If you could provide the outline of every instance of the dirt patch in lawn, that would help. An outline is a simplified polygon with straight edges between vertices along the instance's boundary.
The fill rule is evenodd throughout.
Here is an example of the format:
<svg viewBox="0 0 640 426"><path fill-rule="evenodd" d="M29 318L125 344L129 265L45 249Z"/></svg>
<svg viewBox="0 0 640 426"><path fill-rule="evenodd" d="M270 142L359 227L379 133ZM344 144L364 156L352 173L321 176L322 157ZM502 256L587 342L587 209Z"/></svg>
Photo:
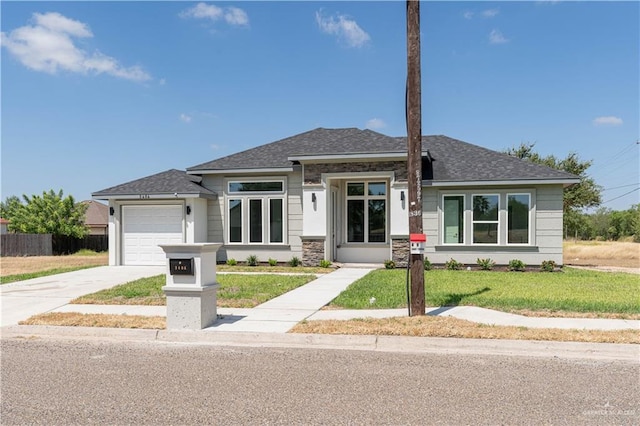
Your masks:
<svg viewBox="0 0 640 426"><path fill-rule="evenodd" d="M532 328L509 326L496 326L480 324L455 318L435 317L398 317L382 319L374 319L370 318L341 321L336 320L306 321L295 326L290 332L295 333L369 335L409 336L432 337L445 337L464 338L555 341L605 343L640 343L640 330L631 330L607 331L591 330L537 329Z"/></svg>
<svg viewBox="0 0 640 426"><path fill-rule="evenodd" d="M94 255L86 255L44 256L14 257L4 257L0 258L0 275L5 276L46 271L55 269L68 268L98 266L103 266L108 264L108 253L99 253Z"/></svg>

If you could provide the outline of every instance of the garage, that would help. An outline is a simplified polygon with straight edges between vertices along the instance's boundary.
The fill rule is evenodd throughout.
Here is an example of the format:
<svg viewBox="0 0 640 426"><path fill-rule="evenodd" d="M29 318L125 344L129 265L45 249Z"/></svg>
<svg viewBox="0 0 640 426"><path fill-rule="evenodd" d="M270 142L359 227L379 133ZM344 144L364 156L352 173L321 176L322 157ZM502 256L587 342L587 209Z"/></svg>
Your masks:
<svg viewBox="0 0 640 426"><path fill-rule="evenodd" d="M155 204L151 205L122 205L122 265L164 265L166 261L164 251L157 245L164 244L185 243L184 233L183 214L184 208L182 204L174 204L168 205Z"/></svg>

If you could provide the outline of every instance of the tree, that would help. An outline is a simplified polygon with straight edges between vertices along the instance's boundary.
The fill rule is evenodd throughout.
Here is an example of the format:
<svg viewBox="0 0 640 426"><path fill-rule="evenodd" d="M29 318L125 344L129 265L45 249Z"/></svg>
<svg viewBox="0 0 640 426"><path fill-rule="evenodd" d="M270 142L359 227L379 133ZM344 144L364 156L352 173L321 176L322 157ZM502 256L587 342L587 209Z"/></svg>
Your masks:
<svg viewBox="0 0 640 426"><path fill-rule="evenodd" d="M88 231L84 221L87 205L80 203L76 203L71 195L64 198L62 189L57 193L52 190L43 192L42 196L34 195L30 197L23 195L23 202L16 196L9 196L4 203L0 203L0 216L10 221L8 229L15 232L41 234L63 235L81 238L87 235Z"/></svg>
<svg viewBox="0 0 640 426"><path fill-rule="evenodd" d="M559 159L552 155L544 157L533 151L535 143L521 143L520 146L507 149L505 153L512 156L535 163L547 166L558 170L562 170L577 175L580 179L580 183L568 187L564 189L564 199L563 205L565 213L572 210L599 206L602 201L601 196L602 189L592 178L587 175L586 171L591 165L593 161L581 161L576 152L572 152L564 159Z"/></svg>

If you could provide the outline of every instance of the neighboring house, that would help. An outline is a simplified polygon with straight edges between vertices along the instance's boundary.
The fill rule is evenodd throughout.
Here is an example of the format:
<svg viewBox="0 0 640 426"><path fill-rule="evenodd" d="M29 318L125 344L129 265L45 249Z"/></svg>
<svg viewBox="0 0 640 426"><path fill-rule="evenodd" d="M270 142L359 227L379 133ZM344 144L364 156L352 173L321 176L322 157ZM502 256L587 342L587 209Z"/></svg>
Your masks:
<svg viewBox="0 0 640 426"><path fill-rule="evenodd" d="M87 204L87 209L85 215L85 223L89 230L89 235L108 235L109 215L109 207L102 203L92 200L82 201L83 204Z"/></svg>
<svg viewBox="0 0 640 426"><path fill-rule="evenodd" d="M8 225L10 222L9 220L2 218L0 218L0 235L3 234L7 234L8 232Z"/></svg>
<svg viewBox="0 0 640 426"><path fill-rule="evenodd" d="M393 258L399 265L406 264L409 243L406 138L391 137L369 130L320 128L188 168L186 172L174 169L96 192L94 198L108 200L110 208L109 226L110 264L164 264L164 254L157 244L187 242L220 242L224 244L218 254L219 262L231 258L242 261L252 254L265 261L271 258L286 262L296 255L306 265L317 265L321 259L342 262L380 262ZM423 224L427 239L425 255L433 263L443 263L452 258L462 263L475 264L478 258L490 258L502 265L517 258L532 266L548 259L562 265L563 187L580 182L577 176L516 158L444 136L424 136L422 151L423 186L422 197Z"/></svg>

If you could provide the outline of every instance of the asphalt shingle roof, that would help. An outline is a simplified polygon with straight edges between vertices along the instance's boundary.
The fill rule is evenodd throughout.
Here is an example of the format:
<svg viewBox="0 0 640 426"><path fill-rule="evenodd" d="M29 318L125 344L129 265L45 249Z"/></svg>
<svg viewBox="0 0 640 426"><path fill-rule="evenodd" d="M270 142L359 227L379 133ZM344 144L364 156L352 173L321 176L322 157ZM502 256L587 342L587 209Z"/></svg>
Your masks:
<svg viewBox="0 0 640 426"><path fill-rule="evenodd" d="M334 129L319 128L188 168L194 175L174 169L105 189L92 194L94 198L143 194L192 194L205 197L217 197L215 193L199 185L202 179L197 172L220 171L238 169L256 169L290 168L294 163L287 158L300 156L384 153L406 153L406 137L391 137L369 130L362 130L354 128ZM423 180L435 182L494 182L539 180L568 181L577 181L577 176L545 166L537 164L442 135L422 137L422 152L429 152L429 158L423 159Z"/></svg>
<svg viewBox="0 0 640 426"><path fill-rule="evenodd" d="M245 169L276 168L287 168L292 166L292 162L287 159L293 156L310 155L406 152L406 144L394 138L369 130L362 130L355 128L333 129L320 128L283 139L188 168L189 172L212 170Z"/></svg>
<svg viewBox="0 0 640 426"><path fill-rule="evenodd" d="M289 157L333 154L388 153L406 153L406 137L391 137L373 131L354 128L334 129L319 128L188 168L189 172L213 170L279 168L287 168L293 165ZM425 180L445 182L528 180L552 180L577 179L574 175L514 157L442 135L435 136L423 136L423 152L428 151L433 162L425 168L429 176L424 175Z"/></svg>
<svg viewBox="0 0 640 426"><path fill-rule="evenodd" d="M436 182L506 181L529 180L568 180L579 179L578 176L542 165L537 164L495 151L445 136L423 136L423 151L427 149L432 160L426 169L432 176L424 176L424 180L431 180ZM401 140L406 143L406 138L397 138Z"/></svg>
<svg viewBox="0 0 640 426"><path fill-rule="evenodd" d="M166 171L99 191L93 193L92 196L96 198L103 196L113 196L136 195L140 194L159 195L163 194L172 195L175 193L197 195L205 197L215 197L216 193L201 186L199 182L203 179L199 176L190 175L183 171L171 169Z"/></svg>

